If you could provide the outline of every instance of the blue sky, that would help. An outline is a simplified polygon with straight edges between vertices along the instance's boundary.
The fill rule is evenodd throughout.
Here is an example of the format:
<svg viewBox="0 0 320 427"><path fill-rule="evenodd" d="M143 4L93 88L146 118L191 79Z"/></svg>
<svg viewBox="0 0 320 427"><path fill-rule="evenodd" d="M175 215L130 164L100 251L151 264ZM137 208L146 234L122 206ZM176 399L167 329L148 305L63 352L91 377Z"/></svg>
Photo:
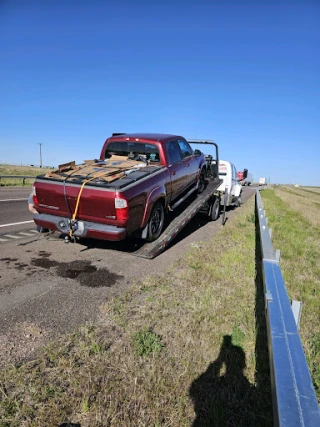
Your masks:
<svg viewBox="0 0 320 427"><path fill-rule="evenodd" d="M238 169L248 168L255 178L266 176L276 183L299 183L303 185L320 185L320 2L316 0L245 1L165 0L70 1L66 0L0 0L0 163L25 164L39 164L39 143L43 143L43 165L57 165L74 159L78 162L98 157L103 143L112 132L158 132L179 134L187 138L213 139L218 143L221 158L232 161Z"/></svg>

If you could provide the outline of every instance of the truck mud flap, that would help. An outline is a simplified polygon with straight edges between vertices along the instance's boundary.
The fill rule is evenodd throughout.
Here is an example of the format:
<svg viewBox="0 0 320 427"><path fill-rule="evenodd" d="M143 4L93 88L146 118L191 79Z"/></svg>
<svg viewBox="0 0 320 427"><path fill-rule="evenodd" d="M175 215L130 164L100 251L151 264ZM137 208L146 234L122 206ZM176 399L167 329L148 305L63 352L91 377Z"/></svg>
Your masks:
<svg viewBox="0 0 320 427"><path fill-rule="evenodd" d="M212 196L215 191L219 186L223 180L214 180L209 182L205 190L197 196L197 198L170 223L158 239L151 243L147 243L131 255L149 259L152 259L159 255L166 248L193 217L200 211L203 206Z"/></svg>

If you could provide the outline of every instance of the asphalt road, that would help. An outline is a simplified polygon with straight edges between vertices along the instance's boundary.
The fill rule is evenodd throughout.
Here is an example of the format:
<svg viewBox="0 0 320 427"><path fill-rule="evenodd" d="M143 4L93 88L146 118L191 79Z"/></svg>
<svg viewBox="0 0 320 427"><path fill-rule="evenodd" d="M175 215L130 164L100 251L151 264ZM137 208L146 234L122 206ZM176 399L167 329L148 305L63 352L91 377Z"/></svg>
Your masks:
<svg viewBox="0 0 320 427"><path fill-rule="evenodd" d="M34 229L34 224L32 220L32 214L28 211L27 204L27 200L31 192L31 188L21 187L0 187L0 238L5 239L4 235L14 233L18 231L26 231L30 229Z"/></svg>
<svg viewBox="0 0 320 427"><path fill-rule="evenodd" d="M33 356L37 348L57 334L71 331L79 325L99 319L100 308L103 303L127 289L131 284L147 275L161 275L175 261L182 257L191 244L209 240L222 228L221 221L209 222L204 217L196 216L184 229L166 251L152 261L134 256L137 244L134 240L115 243L99 241L85 241L75 244L66 244L57 233L51 235L34 233L34 223L7 226L10 224L33 220L27 209L27 199L31 189L7 188L0 188L0 286L0 367L7 363L16 361ZM251 187L243 187L243 203L256 191ZM240 208L229 210L227 214L230 221Z"/></svg>

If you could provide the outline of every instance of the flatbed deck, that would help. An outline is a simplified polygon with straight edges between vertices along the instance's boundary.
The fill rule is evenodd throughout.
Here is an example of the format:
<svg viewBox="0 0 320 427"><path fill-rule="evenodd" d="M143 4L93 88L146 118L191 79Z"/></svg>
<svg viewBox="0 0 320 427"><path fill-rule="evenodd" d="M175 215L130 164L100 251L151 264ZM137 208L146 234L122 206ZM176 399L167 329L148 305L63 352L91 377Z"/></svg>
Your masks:
<svg viewBox="0 0 320 427"><path fill-rule="evenodd" d="M134 253L132 255L148 259L152 259L159 255L172 241L185 226L201 209L210 199L222 182L219 178L214 180L209 180L206 189L202 193L198 195L194 201L175 218L171 222L158 239L151 243L147 243Z"/></svg>

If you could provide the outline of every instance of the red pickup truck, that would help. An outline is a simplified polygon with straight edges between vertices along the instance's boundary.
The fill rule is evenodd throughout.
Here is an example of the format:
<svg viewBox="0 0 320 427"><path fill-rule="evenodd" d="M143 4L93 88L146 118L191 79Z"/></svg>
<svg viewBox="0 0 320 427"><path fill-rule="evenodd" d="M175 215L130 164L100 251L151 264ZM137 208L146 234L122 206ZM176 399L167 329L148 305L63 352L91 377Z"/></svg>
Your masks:
<svg viewBox="0 0 320 427"><path fill-rule="evenodd" d="M34 215L34 220L37 225L75 237L87 237L115 241L122 240L131 235L138 235L147 241L153 241L159 237L163 229L165 215L168 210L172 210L196 190L200 194L205 188L206 161L204 155L198 150L193 151L188 142L182 136L162 134L142 134L118 134L107 139L103 146L99 160L87 161L81 165L77 165L73 162L59 166L59 170L36 177L33 187L33 196L35 207L39 213Z"/></svg>

